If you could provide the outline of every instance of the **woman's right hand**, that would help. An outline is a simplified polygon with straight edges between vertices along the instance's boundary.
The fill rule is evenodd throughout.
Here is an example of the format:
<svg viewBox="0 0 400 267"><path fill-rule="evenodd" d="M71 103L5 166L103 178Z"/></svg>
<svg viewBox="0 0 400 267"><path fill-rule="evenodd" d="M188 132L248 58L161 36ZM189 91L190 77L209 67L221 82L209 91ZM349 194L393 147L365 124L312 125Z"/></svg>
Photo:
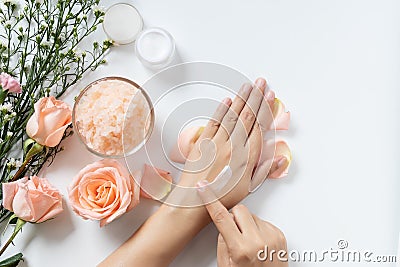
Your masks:
<svg viewBox="0 0 400 267"><path fill-rule="evenodd" d="M227 210L223 204L217 200L205 205L208 212L215 225L220 233L218 236L217 255L218 267L288 267L286 240L284 234L276 227L270 223L262 220L252 213L243 205L239 204L232 208L231 213ZM213 192L207 187L208 181L202 181L197 184L199 194L204 203L208 203L208 200L214 198Z"/></svg>

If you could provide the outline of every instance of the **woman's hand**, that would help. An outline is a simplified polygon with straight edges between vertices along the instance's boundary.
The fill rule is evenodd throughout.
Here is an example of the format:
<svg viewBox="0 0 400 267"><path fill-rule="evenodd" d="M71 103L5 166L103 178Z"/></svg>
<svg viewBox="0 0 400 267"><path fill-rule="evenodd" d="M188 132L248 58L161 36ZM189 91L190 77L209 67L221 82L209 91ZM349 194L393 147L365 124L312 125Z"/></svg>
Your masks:
<svg viewBox="0 0 400 267"><path fill-rule="evenodd" d="M206 208L215 225L220 233L218 237L217 254L218 267L288 267L287 256L287 249L285 236L278 228L268 222L262 220L256 216L250 213L248 209L243 205L238 205L232 208L231 214L219 200L206 204ZM198 193L205 203L216 197L208 187L208 181L202 181L198 183Z"/></svg>
<svg viewBox="0 0 400 267"><path fill-rule="evenodd" d="M180 206L174 198L185 201L181 206L197 206L203 204L195 192L195 183L206 178L212 184L213 180L226 165L230 167L231 176L226 179L225 185L217 190L211 185L216 196L227 208L231 208L248 195L251 182L253 178L259 176L266 177L271 166L266 163L257 168L265 135L273 121L272 110L275 96L273 92L267 89L266 79L258 78L254 85L244 84L233 101L228 98L222 102L196 142L190 153L186 162L179 186L188 188L192 187L194 191L177 189L171 194L169 203ZM182 198L185 190L187 197ZM273 156L273 149L271 149L271 160Z"/></svg>

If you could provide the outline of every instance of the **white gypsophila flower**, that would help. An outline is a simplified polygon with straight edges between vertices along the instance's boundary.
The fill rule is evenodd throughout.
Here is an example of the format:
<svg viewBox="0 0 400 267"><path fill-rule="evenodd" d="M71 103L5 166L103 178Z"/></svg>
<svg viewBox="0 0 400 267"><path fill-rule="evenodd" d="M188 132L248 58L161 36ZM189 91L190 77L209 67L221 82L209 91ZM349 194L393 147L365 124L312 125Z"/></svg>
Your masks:
<svg viewBox="0 0 400 267"><path fill-rule="evenodd" d="M4 140L0 138L0 143L4 142L2 141Z"/></svg>
<svg viewBox="0 0 400 267"><path fill-rule="evenodd" d="M82 57L83 53L83 51L79 48L75 48L73 51L73 52L76 57Z"/></svg>
<svg viewBox="0 0 400 267"><path fill-rule="evenodd" d="M14 159L16 158L12 158L8 161L7 166L10 168L18 168L22 166L22 162L19 160Z"/></svg>
<svg viewBox="0 0 400 267"><path fill-rule="evenodd" d="M93 12L95 13L99 12L104 13L105 11L105 7L103 6L97 5L93 5L92 8Z"/></svg>
<svg viewBox="0 0 400 267"><path fill-rule="evenodd" d="M43 22L40 24L40 28L43 29L49 28L48 27L49 25L45 22Z"/></svg>
<svg viewBox="0 0 400 267"><path fill-rule="evenodd" d="M12 116L8 114L7 113L4 117L4 121L7 122L11 120L12 118Z"/></svg>
<svg viewBox="0 0 400 267"><path fill-rule="evenodd" d="M49 48L51 46L51 42L50 42L46 40L42 40L40 45L45 48Z"/></svg>
<svg viewBox="0 0 400 267"><path fill-rule="evenodd" d="M8 137L12 137L13 136L13 132L9 131L8 131L6 135Z"/></svg>
<svg viewBox="0 0 400 267"><path fill-rule="evenodd" d="M15 162L15 166L16 168L20 168L22 166L22 162L20 160L16 160Z"/></svg>
<svg viewBox="0 0 400 267"><path fill-rule="evenodd" d="M16 117L17 113L16 112L12 112L10 115L13 117Z"/></svg>
<svg viewBox="0 0 400 267"><path fill-rule="evenodd" d="M12 112L12 104L8 103L4 103L6 104L0 105L0 110L3 111Z"/></svg>
<svg viewBox="0 0 400 267"><path fill-rule="evenodd" d="M10 20L5 20L3 23L5 27L10 27L11 26L13 22Z"/></svg>

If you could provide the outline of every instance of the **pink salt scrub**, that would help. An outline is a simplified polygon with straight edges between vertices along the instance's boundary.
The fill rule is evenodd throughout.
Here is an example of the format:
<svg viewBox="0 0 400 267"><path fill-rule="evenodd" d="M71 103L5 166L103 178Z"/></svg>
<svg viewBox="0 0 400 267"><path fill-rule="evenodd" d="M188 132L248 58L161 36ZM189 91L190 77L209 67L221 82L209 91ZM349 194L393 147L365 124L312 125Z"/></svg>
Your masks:
<svg viewBox="0 0 400 267"><path fill-rule="evenodd" d="M147 96L135 83L123 78L113 77L109 77L97 81L91 84L82 91L75 104L74 109L74 125L80 137L89 149L102 156L122 156L140 148L147 139L152 125L153 116L150 102Z"/></svg>

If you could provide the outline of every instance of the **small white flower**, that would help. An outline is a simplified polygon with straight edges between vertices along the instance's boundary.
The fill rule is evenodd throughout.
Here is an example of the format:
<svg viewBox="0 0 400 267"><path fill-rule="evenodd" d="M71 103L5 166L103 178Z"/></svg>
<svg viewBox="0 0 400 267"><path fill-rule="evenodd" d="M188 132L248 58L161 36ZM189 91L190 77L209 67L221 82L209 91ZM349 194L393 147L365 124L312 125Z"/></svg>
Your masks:
<svg viewBox="0 0 400 267"><path fill-rule="evenodd" d="M75 48L73 51L73 52L75 56L80 58L81 56L82 58L83 52L80 48Z"/></svg>
<svg viewBox="0 0 400 267"><path fill-rule="evenodd" d="M12 21L10 20L6 20L3 22L5 27L10 27L12 25Z"/></svg>
<svg viewBox="0 0 400 267"><path fill-rule="evenodd" d="M94 5L93 7L92 5L92 9L94 13L101 12L99 13L104 13L105 11L105 7L103 6L98 5Z"/></svg>
<svg viewBox="0 0 400 267"><path fill-rule="evenodd" d="M8 131L6 135L8 137L12 137L13 136L13 132L9 131Z"/></svg>
<svg viewBox="0 0 400 267"><path fill-rule="evenodd" d="M8 161L7 165L8 167L13 169L18 168L22 166L22 162L19 160L14 159L16 158L12 158Z"/></svg>
<svg viewBox="0 0 400 267"><path fill-rule="evenodd" d="M0 109L1 111L12 112L12 104L8 103L5 104L1 105L0 104Z"/></svg>
<svg viewBox="0 0 400 267"><path fill-rule="evenodd" d="M63 32L62 31L59 35L60 41L63 42L66 40L66 34Z"/></svg>
<svg viewBox="0 0 400 267"><path fill-rule="evenodd" d="M49 25L45 22L42 22L40 26L41 29L45 29L48 28Z"/></svg>
<svg viewBox="0 0 400 267"><path fill-rule="evenodd" d="M22 162L20 160L16 160L15 163L15 167L18 168L22 166Z"/></svg>
<svg viewBox="0 0 400 267"><path fill-rule="evenodd" d="M12 117L16 117L17 113L16 115L16 112L12 112L11 115Z"/></svg>
<svg viewBox="0 0 400 267"><path fill-rule="evenodd" d="M0 143L4 142L2 141L4 140L0 138Z"/></svg>
<svg viewBox="0 0 400 267"><path fill-rule="evenodd" d="M42 40L40 45L45 48L49 48L51 46L51 42L50 42L46 40Z"/></svg>
<svg viewBox="0 0 400 267"><path fill-rule="evenodd" d="M12 117L10 116L12 115L6 114L4 117L4 121L6 122L10 121Z"/></svg>

